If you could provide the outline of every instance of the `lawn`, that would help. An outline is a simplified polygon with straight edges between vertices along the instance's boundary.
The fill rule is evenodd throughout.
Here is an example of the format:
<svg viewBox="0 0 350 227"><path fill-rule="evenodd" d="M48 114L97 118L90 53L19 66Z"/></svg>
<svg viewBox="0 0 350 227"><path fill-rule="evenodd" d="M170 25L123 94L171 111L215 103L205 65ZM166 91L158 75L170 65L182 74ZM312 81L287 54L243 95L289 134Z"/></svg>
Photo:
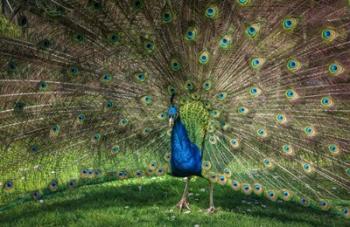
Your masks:
<svg viewBox="0 0 350 227"><path fill-rule="evenodd" d="M214 195L217 212L211 215L204 212L208 205L208 193L206 180L198 178L192 180L190 187L190 199L191 211L179 212L175 206L181 195L183 188L183 183L181 179L165 176L166 177L121 180L91 185L85 185L75 189L62 191L45 195L41 201L26 200L0 211L0 226L136 226L193 226L312 226L350 226L350 221L331 213L312 208L306 208L291 202L272 202L266 199L255 196L246 196L242 193L233 191L230 187L216 186Z"/></svg>

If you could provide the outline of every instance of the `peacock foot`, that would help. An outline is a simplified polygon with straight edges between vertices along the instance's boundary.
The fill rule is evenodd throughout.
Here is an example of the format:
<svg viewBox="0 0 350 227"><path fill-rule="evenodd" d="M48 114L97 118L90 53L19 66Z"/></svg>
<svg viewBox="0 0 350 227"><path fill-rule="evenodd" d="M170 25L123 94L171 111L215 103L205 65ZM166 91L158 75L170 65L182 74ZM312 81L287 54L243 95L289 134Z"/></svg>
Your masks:
<svg viewBox="0 0 350 227"><path fill-rule="evenodd" d="M207 211L208 214L213 214L216 210L217 209L213 206L212 206L208 208Z"/></svg>
<svg viewBox="0 0 350 227"><path fill-rule="evenodd" d="M177 207L181 210L180 211L185 208L186 209L190 210L189 203L187 199L188 198L183 198L177 203Z"/></svg>

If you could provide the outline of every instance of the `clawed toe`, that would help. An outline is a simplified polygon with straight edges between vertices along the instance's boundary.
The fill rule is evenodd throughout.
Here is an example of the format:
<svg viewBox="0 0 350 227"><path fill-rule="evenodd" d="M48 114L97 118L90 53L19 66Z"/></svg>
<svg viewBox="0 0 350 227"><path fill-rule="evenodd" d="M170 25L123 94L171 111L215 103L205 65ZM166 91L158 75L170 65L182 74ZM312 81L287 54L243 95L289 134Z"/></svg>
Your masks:
<svg viewBox="0 0 350 227"><path fill-rule="evenodd" d="M186 209L190 210L189 203L187 199L185 198L181 199L177 204L177 206L180 210L181 211L182 209Z"/></svg>
<svg viewBox="0 0 350 227"><path fill-rule="evenodd" d="M213 214L216 210L215 207L209 207L207 210L208 215L209 214Z"/></svg>

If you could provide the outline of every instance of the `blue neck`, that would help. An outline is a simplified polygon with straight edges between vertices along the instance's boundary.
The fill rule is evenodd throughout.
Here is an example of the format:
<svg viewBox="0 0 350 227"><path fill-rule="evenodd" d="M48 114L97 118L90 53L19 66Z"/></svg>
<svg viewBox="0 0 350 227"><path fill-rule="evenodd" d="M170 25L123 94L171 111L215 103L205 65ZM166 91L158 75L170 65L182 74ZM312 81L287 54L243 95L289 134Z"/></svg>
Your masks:
<svg viewBox="0 0 350 227"><path fill-rule="evenodd" d="M175 120L171 135L171 159L170 161L172 173L175 176L183 177L195 175L201 176L202 155L200 150L197 145L191 142L189 138L185 127L181 121L179 117Z"/></svg>

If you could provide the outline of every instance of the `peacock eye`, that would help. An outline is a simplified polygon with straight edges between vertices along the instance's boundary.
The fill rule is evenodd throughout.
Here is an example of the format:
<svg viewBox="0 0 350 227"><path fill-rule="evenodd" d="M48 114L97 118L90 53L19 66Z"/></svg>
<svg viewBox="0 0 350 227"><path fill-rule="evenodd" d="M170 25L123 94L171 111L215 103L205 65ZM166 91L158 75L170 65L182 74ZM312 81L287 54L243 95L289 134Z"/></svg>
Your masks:
<svg viewBox="0 0 350 227"><path fill-rule="evenodd" d="M143 172L141 170L137 170L135 174L137 177L142 177L143 176Z"/></svg>
<svg viewBox="0 0 350 227"><path fill-rule="evenodd" d="M106 107L108 108L112 108L113 106L113 101L111 100L107 100L106 103Z"/></svg>
<svg viewBox="0 0 350 227"><path fill-rule="evenodd" d="M22 27L27 27L28 25L28 20L26 16L20 16L18 19L18 25Z"/></svg>
<svg viewBox="0 0 350 227"><path fill-rule="evenodd" d="M344 71L344 69L342 65L336 62L332 62L334 63L329 64L328 69L329 75L332 76L337 76L343 73Z"/></svg>
<svg viewBox="0 0 350 227"><path fill-rule="evenodd" d="M52 126L51 130L56 133L60 131L60 127L57 123L56 125Z"/></svg>
<svg viewBox="0 0 350 227"><path fill-rule="evenodd" d="M146 127L148 128L144 128L143 131L144 136L145 135L149 134L152 130L153 129Z"/></svg>
<svg viewBox="0 0 350 227"><path fill-rule="evenodd" d="M328 98L323 98L322 101L323 104L328 104L329 102Z"/></svg>
<svg viewBox="0 0 350 227"><path fill-rule="evenodd" d="M8 69L10 72L14 72L17 68L17 65L15 61L9 61L8 65Z"/></svg>
<svg viewBox="0 0 350 227"><path fill-rule="evenodd" d="M78 116L78 120L82 122L83 121L85 120L85 115L83 114L79 114Z"/></svg>
<svg viewBox="0 0 350 227"><path fill-rule="evenodd" d="M285 93L286 97L290 100L292 101L296 100L298 96L297 96L296 92L292 89L288 89Z"/></svg>
<svg viewBox="0 0 350 227"><path fill-rule="evenodd" d="M73 34L73 40L78 43L84 43L86 39L85 35L81 33L77 33Z"/></svg>
<svg viewBox="0 0 350 227"><path fill-rule="evenodd" d="M116 154L120 152L120 146L118 145L114 145L116 146L113 146L111 150L112 154Z"/></svg>
<svg viewBox="0 0 350 227"><path fill-rule="evenodd" d="M315 135L315 131L313 127L312 126L308 126L304 128L304 131L306 135L307 136L311 137Z"/></svg>
<svg viewBox="0 0 350 227"><path fill-rule="evenodd" d="M128 123L128 119L124 118L120 120L119 123L121 126L126 126Z"/></svg>
<svg viewBox="0 0 350 227"><path fill-rule="evenodd" d="M247 114L248 113L248 109L245 107L242 106L238 108L238 113L243 114Z"/></svg>
<svg viewBox="0 0 350 227"><path fill-rule="evenodd" d="M151 105L153 102L153 97L149 95L145 95L147 96L143 96L141 99L143 104L146 105Z"/></svg>
<svg viewBox="0 0 350 227"><path fill-rule="evenodd" d="M172 59L170 63L171 70L175 72L179 71L182 67L182 66L178 60L176 59Z"/></svg>
<svg viewBox="0 0 350 227"><path fill-rule="evenodd" d="M287 68L290 72L294 73L298 71L301 67L301 63L297 60L293 58L294 59L289 59L287 63Z"/></svg>
<svg viewBox="0 0 350 227"><path fill-rule="evenodd" d="M279 123L283 123L285 120L285 118L283 114L277 114L276 117L277 122Z"/></svg>
<svg viewBox="0 0 350 227"><path fill-rule="evenodd" d="M51 41L47 39L42 39L44 40L39 41L38 46L43 49L46 49L50 47L51 45Z"/></svg>
<svg viewBox="0 0 350 227"><path fill-rule="evenodd" d="M195 41L197 37L197 28L195 27L189 27L186 32L185 35L185 40L190 41Z"/></svg>
<svg viewBox="0 0 350 227"><path fill-rule="evenodd" d="M38 191L36 191L32 193L32 196L34 200L39 200L41 197L41 193Z"/></svg>
<svg viewBox="0 0 350 227"><path fill-rule="evenodd" d="M169 11L165 11L162 16L162 19L164 23L168 23L172 22L173 18L172 13Z"/></svg>
<svg viewBox="0 0 350 227"><path fill-rule="evenodd" d="M147 77L148 79L148 74L145 72L138 72L134 74L134 79L135 77L136 82L141 82L141 83L145 81L146 81Z"/></svg>
<svg viewBox="0 0 350 227"><path fill-rule="evenodd" d="M334 144L330 144L328 147L329 151L331 152L335 152L337 150L337 146Z"/></svg>
<svg viewBox="0 0 350 227"><path fill-rule="evenodd" d="M71 66L69 69L69 74L74 77L78 75L79 73L79 68L76 66Z"/></svg>
<svg viewBox="0 0 350 227"><path fill-rule="evenodd" d="M214 12L215 11L211 8L208 8L207 11L207 15L212 15Z"/></svg>
<svg viewBox="0 0 350 227"><path fill-rule="evenodd" d="M257 132L258 136L262 137L266 137L266 133L265 129L261 128L257 130Z"/></svg>
<svg viewBox="0 0 350 227"><path fill-rule="evenodd" d="M202 87L205 91L209 91L211 89L212 85L211 81L205 81L202 86Z"/></svg>
<svg viewBox="0 0 350 227"><path fill-rule="evenodd" d="M247 26L247 28L245 30L245 34L248 38L255 39L257 37L258 33L258 31L260 28L259 24L254 24Z"/></svg>
<svg viewBox="0 0 350 227"><path fill-rule="evenodd" d="M325 29L322 34L323 38L328 39L331 35L331 31L329 29Z"/></svg>
<svg viewBox="0 0 350 227"><path fill-rule="evenodd" d="M155 48L155 44L154 42L150 40L146 40L144 43L144 49L149 53L153 52Z"/></svg>
<svg viewBox="0 0 350 227"><path fill-rule="evenodd" d="M159 115L158 113L158 118L162 120L166 118L166 113L160 113Z"/></svg>
<svg viewBox="0 0 350 227"><path fill-rule="evenodd" d="M39 151L39 150L38 146L34 144L35 145L32 145L30 149L31 151L31 152L35 153Z"/></svg>
<svg viewBox="0 0 350 227"><path fill-rule="evenodd" d="M101 138L101 134L99 133L95 133L95 136L94 134L93 138L96 142L100 140Z"/></svg>
<svg viewBox="0 0 350 227"><path fill-rule="evenodd" d="M42 80L42 81L39 82L39 89L40 91L44 91L47 90L48 86L47 82Z"/></svg>
<svg viewBox="0 0 350 227"><path fill-rule="evenodd" d="M116 34L112 34L110 37L110 38L112 42L117 42L119 39L117 35Z"/></svg>
<svg viewBox="0 0 350 227"><path fill-rule="evenodd" d="M337 35L336 31L330 28L326 28L322 30L321 36L323 40L330 43L330 42L334 41Z"/></svg>
<svg viewBox="0 0 350 227"><path fill-rule="evenodd" d="M256 29L254 27L250 26L251 27L248 27L247 31L250 36L252 36L256 35Z"/></svg>
<svg viewBox="0 0 350 227"><path fill-rule="evenodd" d="M101 3L97 2L95 2L93 6L94 6L94 8L98 10L99 9L101 8Z"/></svg>
<svg viewBox="0 0 350 227"><path fill-rule="evenodd" d="M142 0L133 0L132 2L132 6L134 10L140 10L144 8L144 1Z"/></svg>
<svg viewBox="0 0 350 227"><path fill-rule="evenodd" d="M199 56L199 63L203 65L207 64L209 61L209 52L207 51L202 51Z"/></svg>
<svg viewBox="0 0 350 227"><path fill-rule="evenodd" d="M239 5L242 6L248 6L251 2L251 0L236 0Z"/></svg>
<svg viewBox="0 0 350 227"><path fill-rule="evenodd" d="M249 92L251 96L256 97L260 95L261 94L261 90L257 87L253 86L255 87L251 87L249 90Z"/></svg>
<svg viewBox="0 0 350 227"><path fill-rule="evenodd" d="M284 18L282 25L284 30L289 31L293 30L296 26L297 24L297 20L294 18L286 18L285 20Z"/></svg>
<svg viewBox="0 0 350 227"><path fill-rule="evenodd" d="M212 7L208 7L205 12L205 16L210 19L214 19L217 18L218 14L218 10L219 11L217 7L215 6L210 6Z"/></svg>
<svg viewBox="0 0 350 227"><path fill-rule="evenodd" d="M109 73L105 73L104 75L103 73L102 79L104 82L108 82L112 80L112 75Z"/></svg>
<svg viewBox="0 0 350 227"><path fill-rule="evenodd" d="M336 64L331 64L330 69L332 72L336 72L338 68Z"/></svg>
<svg viewBox="0 0 350 227"><path fill-rule="evenodd" d="M52 180L49 185L50 192L51 191L56 191L58 188L58 182L56 180Z"/></svg>
<svg viewBox="0 0 350 227"><path fill-rule="evenodd" d="M288 63L289 68L295 68L296 66L296 62L294 60L290 60Z"/></svg>
<svg viewBox="0 0 350 227"><path fill-rule="evenodd" d="M221 92L217 94L216 97L219 101L221 101L225 100L226 96L227 98L227 93L225 92Z"/></svg>
<svg viewBox="0 0 350 227"><path fill-rule="evenodd" d="M14 112L19 113L23 111L24 111L24 109L26 105L24 102L18 101L16 102L15 103L13 109Z"/></svg>
<svg viewBox="0 0 350 227"><path fill-rule="evenodd" d="M14 185L13 181L9 180L5 183L5 185L4 189L7 191L11 191L14 187Z"/></svg>
<svg viewBox="0 0 350 227"><path fill-rule="evenodd" d="M288 19L287 18L284 22L284 24L285 28L289 29L292 25L292 21Z"/></svg>
<svg viewBox="0 0 350 227"><path fill-rule="evenodd" d="M188 82L187 80L184 86L186 90L190 92L194 90L195 86L194 88L194 83L192 81L188 80Z"/></svg>
<svg viewBox="0 0 350 227"><path fill-rule="evenodd" d="M41 42L43 42L43 46L47 48L50 46L50 41L47 39L45 39Z"/></svg>
<svg viewBox="0 0 350 227"><path fill-rule="evenodd" d="M70 180L68 183L68 187L71 189L75 188L77 185L77 181L75 180Z"/></svg>
<svg viewBox="0 0 350 227"><path fill-rule="evenodd" d="M231 36L227 35L224 36L220 39L219 44L220 48L224 49L228 49L231 45L232 44L232 40Z"/></svg>
<svg viewBox="0 0 350 227"><path fill-rule="evenodd" d="M212 116L214 118L219 118L221 113L219 110L212 110L209 112L210 116Z"/></svg>

